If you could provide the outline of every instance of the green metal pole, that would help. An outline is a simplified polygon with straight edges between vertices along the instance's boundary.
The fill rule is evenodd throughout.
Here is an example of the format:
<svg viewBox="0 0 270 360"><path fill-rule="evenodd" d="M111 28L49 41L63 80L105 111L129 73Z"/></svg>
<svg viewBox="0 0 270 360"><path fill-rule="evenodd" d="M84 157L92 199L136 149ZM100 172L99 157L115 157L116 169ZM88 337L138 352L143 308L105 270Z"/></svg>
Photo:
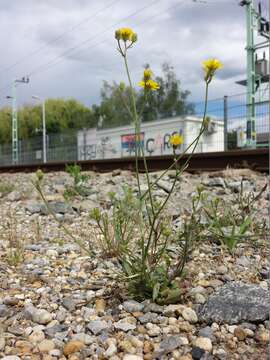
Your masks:
<svg viewBox="0 0 270 360"><path fill-rule="evenodd" d="M224 115L224 151L227 151L228 149L228 97L226 94L224 97L223 107Z"/></svg>
<svg viewBox="0 0 270 360"><path fill-rule="evenodd" d="M18 164L18 132L17 115L17 111L16 92L16 80L13 81L12 90L12 160L13 164Z"/></svg>
<svg viewBox="0 0 270 360"><path fill-rule="evenodd" d="M256 148L256 140L255 117L255 75L255 57L254 34L254 28L255 26L254 21L255 19L254 14L253 0L246 0L246 15L247 37L247 48L246 46L247 54L247 115L247 133L246 146L250 148Z"/></svg>

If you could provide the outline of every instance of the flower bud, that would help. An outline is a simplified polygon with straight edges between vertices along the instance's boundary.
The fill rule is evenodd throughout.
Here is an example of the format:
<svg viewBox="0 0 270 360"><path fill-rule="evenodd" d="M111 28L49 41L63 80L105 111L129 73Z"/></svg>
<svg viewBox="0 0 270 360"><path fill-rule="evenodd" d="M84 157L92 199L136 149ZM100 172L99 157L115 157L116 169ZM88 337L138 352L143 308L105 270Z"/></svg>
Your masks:
<svg viewBox="0 0 270 360"><path fill-rule="evenodd" d="M133 33L131 37L131 42L134 43L136 42L138 38L136 33Z"/></svg>
<svg viewBox="0 0 270 360"><path fill-rule="evenodd" d="M146 83L146 81L150 80L153 74L151 70L152 69L146 68L144 71L143 79Z"/></svg>
<svg viewBox="0 0 270 360"><path fill-rule="evenodd" d="M122 39L121 38L121 30L119 29L120 30L116 30L115 33L115 38L118 40Z"/></svg>
<svg viewBox="0 0 270 360"><path fill-rule="evenodd" d="M44 176L44 175L43 171L40 169L36 171L36 176L38 180L38 181L42 181L42 180Z"/></svg>
<svg viewBox="0 0 270 360"><path fill-rule="evenodd" d="M122 91L126 90L125 89L125 83L121 81L119 85L119 89Z"/></svg>

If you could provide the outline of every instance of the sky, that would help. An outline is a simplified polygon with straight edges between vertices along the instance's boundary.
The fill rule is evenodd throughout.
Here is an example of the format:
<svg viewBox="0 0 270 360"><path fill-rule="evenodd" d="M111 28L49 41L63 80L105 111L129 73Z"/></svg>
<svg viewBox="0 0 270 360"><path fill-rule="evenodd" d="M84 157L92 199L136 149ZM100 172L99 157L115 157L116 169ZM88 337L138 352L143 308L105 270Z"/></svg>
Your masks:
<svg viewBox="0 0 270 360"><path fill-rule="evenodd" d="M116 42L114 38L114 32L117 28L125 26L131 27L138 35L138 41L129 52L129 64L135 85L140 80L143 65L149 63L156 76L161 74L161 64L166 61L172 64L183 88L191 91L190 100L197 102L203 99L204 86L201 65L202 61L210 57L219 58L225 65L211 85L210 98L220 98L224 96L244 92L245 88L234 83L245 78L246 57L245 52L245 9L238 5L239 0L103 0L96 1L82 0L1 0L0 27L0 36L2 47L0 62L0 107L10 103L6 96L11 95L12 79L18 79L29 74L30 84L19 84L17 91L18 104L33 103L32 95L44 98L52 97L75 98L88 106L100 103L100 91L103 81L127 81L123 61L116 49Z"/></svg>

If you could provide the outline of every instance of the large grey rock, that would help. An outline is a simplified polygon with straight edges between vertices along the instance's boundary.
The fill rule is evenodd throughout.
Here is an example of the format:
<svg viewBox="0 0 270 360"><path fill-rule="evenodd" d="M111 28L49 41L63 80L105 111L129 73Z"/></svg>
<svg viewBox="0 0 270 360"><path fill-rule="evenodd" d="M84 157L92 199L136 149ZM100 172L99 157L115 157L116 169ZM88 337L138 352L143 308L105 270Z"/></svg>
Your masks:
<svg viewBox="0 0 270 360"><path fill-rule="evenodd" d="M204 321L208 323L215 322L234 324L240 323L245 321L252 322L261 322L268 319L270 310L270 292L257 285L240 283L241 282L234 282L225 285L207 299L209 300L204 305L199 312L199 320Z"/></svg>

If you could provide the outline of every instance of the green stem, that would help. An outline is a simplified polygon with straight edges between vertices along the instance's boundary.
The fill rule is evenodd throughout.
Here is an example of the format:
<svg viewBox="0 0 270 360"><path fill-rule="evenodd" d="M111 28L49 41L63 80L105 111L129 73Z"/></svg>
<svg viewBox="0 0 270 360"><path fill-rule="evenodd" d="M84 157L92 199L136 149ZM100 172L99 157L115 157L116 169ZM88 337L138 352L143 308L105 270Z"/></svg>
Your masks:
<svg viewBox="0 0 270 360"><path fill-rule="evenodd" d="M205 102L203 119L199 134L194 141L195 144L191 152L183 166L178 171L177 164L182 154L181 153L180 157L175 158L173 164L169 167L171 168L175 166L176 168L176 175L172 186L170 190L163 203L159 209L154 215L150 232L147 244L145 248L144 258L144 262L145 261L149 247L150 247L151 239L155 224L155 222L167 203L175 187L178 176L182 174L194 152L196 148L200 138L203 133L205 128L204 126L207 109L208 93L208 83L206 83ZM162 176L156 180L154 184L159 180ZM143 198L145 195L146 191L143 195ZM168 171L166 171L162 174L164 174Z"/></svg>
<svg viewBox="0 0 270 360"><path fill-rule="evenodd" d="M135 160L136 172L136 176L139 194L141 198L141 191L139 175L138 160L138 155L137 136L139 136L139 142L140 140L140 125L138 119L137 113L136 104L134 93L134 89L133 88L129 70L127 62L126 52L121 55L123 55L126 71L128 78L129 84L131 91L131 95L133 111L133 114L135 126Z"/></svg>
<svg viewBox="0 0 270 360"><path fill-rule="evenodd" d="M120 89L117 89L117 91L118 91L123 104L127 111L130 117L133 118L133 114L131 113L130 109L125 100L122 92Z"/></svg>
<svg viewBox="0 0 270 360"><path fill-rule="evenodd" d="M180 154L166 170L153 182L151 186L153 187L167 172L173 168L174 168L175 164L185 155L190 148L194 145L193 151L191 153L188 157L184 164L185 164L182 168L187 165L190 159L193 154L199 140L205 129L205 125L204 124L206 115L207 107L208 95L208 91L209 83L206 83L205 99L205 103L204 112L202 123L199 133L199 134L185 150L184 152ZM142 199L147 195L148 191L147 189L142 196L141 199Z"/></svg>
<svg viewBox="0 0 270 360"><path fill-rule="evenodd" d="M138 157L141 153L142 155L143 161L146 175L149 195L153 217L155 213L153 198L151 188L151 186L149 174L147 163L145 156L143 147L140 146L140 132L141 134L140 120L138 116L134 91L131 79L128 65L126 51L123 56L124 58L125 66L131 91L132 102L134 119L135 125L135 147L136 169L136 173L137 181L139 189L139 194L140 198L142 196L140 186L139 176L138 163ZM150 226L152 221L151 216L148 212L148 215ZM137 144L138 144L137 140L139 140L139 155L138 152L138 148Z"/></svg>
<svg viewBox="0 0 270 360"><path fill-rule="evenodd" d="M83 242L77 239L63 224L59 221L54 212L51 208L47 200L44 195L40 185L38 182L38 184L33 182L33 184L36 189L40 195L48 211L53 217L57 223L59 223L61 227L68 236L85 251L88 255L92 256L93 254L93 252L88 249L84 246Z"/></svg>

